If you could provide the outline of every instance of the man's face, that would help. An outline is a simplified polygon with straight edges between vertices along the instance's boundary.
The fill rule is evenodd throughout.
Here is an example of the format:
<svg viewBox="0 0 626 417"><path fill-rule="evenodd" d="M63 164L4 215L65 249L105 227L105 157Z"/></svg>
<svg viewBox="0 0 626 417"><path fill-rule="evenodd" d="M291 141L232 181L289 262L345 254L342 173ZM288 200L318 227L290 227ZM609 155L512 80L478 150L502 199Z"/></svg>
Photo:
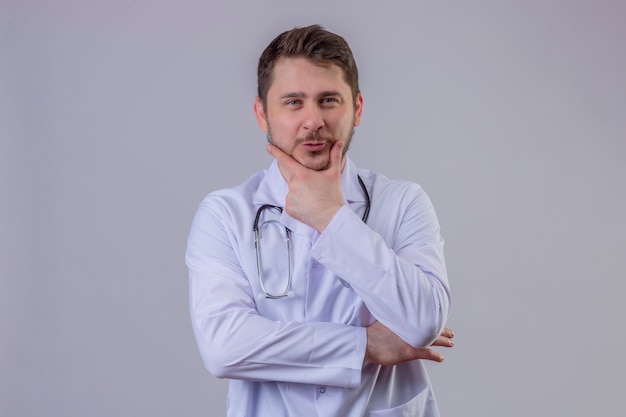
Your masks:
<svg viewBox="0 0 626 417"><path fill-rule="evenodd" d="M288 154L305 167L316 170L328 169L332 145L339 139L345 142L344 150L347 150L354 128L359 125L362 111L362 99L360 92L354 101L350 87L343 78L343 70L334 64L324 67L315 64L305 58L280 58L275 64L273 70L273 81L269 89L265 107L258 96L255 102L255 111L258 123L262 130L268 132L268 140Z"/></svg>

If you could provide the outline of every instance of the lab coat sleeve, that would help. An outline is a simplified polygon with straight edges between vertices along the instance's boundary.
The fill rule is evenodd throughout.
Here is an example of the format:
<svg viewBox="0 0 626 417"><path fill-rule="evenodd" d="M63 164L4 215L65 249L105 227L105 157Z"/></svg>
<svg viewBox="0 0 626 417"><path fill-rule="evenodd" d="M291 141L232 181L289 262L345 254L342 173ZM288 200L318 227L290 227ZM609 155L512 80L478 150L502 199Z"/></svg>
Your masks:
<svg viewBox="0 0 626 417"><path fill-rule="evenodd" d="M373 207L368 227L348 206L343 206L313 246L312 257L334 272L338 276L350 284L364 302L374 317L413 347L422 347L430 345L442 331L448 316L450 301L450 294L443 255L443 244L438 223L431 201L422 189L415 184L405 183L405 188L401 193L379 196L379 200L387 203Z"/></svg>
<svg viewBox="0 0 626 417"><path fill-rule="evenodd" d="M208 197L198 209L189 235L186 256L186 261L189 271L190 309L193 328L200 353L208 370L217 377L234 379L306 383L350 387L359 386L366 342L365 328L332 323L276 322L261 316L257 313L254 296L247 278L243 272L239 258L236 225L242 223L242 219L219 198Z"/></svg>

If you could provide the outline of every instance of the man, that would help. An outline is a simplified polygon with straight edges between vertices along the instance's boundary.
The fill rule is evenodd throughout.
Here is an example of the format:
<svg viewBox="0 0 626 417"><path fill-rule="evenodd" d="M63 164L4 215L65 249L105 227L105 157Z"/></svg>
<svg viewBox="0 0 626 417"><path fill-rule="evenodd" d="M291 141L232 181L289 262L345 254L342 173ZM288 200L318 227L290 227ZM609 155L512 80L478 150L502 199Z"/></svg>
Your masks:
<svg viewBox="0 0 626 417"><path fill-rule="evenodd" d="M276 159L270 167L236 187L207 195L196 214L189 237L186 259L189 270L191 319L199 348L207 369L218 378L230 378L228 416L438 416L436 403L421 359L440 361L444 359L427 345L452 346L452 332L444 327L448 314L450 299L438 223L428 196L414 183L390 180L369 170L357 169L346 155L355 127L360 123L363 104L354 57L344 39L316 25L287 31L275 38L261 55L258 70L258 96L253 106L260 128L267 133L267 151Z"/></svg>

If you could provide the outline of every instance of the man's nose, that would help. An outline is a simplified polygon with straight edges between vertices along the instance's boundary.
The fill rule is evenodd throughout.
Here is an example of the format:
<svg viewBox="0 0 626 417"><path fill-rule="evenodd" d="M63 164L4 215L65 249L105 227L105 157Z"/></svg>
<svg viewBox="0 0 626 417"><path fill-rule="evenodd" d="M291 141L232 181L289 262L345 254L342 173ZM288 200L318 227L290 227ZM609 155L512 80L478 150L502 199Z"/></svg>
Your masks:
<svg viewBox="0 0 626 417"><path fill-rule="evenodd" d="M318 106L314 105L309 105L305 110L303 126L307 131L313 132L318 130L324 126L324 119L321 110Z"/></svg>

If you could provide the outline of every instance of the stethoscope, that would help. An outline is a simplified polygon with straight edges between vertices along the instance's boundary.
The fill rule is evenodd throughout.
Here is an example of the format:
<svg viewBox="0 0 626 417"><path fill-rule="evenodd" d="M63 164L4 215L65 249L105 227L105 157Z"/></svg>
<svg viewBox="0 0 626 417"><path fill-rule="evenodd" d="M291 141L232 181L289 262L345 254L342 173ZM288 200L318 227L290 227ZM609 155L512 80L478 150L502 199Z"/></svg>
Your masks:
<svg viewBox="0 0 626 417"><path fill-rule="evenodd" d="M291 254L292 250L291 237L291 230L282 224L277 220L269 220L263 223L275 223L279 224L284 228L287 247L288 263L288 278L284 290L278 294L271 293L265 286L263 278L261 263L261 258L259 220L263 211L267 209L277 210L280 213L284 212L282 207L269 204L265 204L260 206L256 213L253 228L255 235L255 240L256 260L259 283L262 292L258 294L258 299L277 299L285 297L293 298L295 295L291 288L292 284L292 273ZM369 215L371 204L371 199L366 187L361 177L357 175L358 181L362 189L366 199L366 207L361 220L366 224Z"/></svg>

